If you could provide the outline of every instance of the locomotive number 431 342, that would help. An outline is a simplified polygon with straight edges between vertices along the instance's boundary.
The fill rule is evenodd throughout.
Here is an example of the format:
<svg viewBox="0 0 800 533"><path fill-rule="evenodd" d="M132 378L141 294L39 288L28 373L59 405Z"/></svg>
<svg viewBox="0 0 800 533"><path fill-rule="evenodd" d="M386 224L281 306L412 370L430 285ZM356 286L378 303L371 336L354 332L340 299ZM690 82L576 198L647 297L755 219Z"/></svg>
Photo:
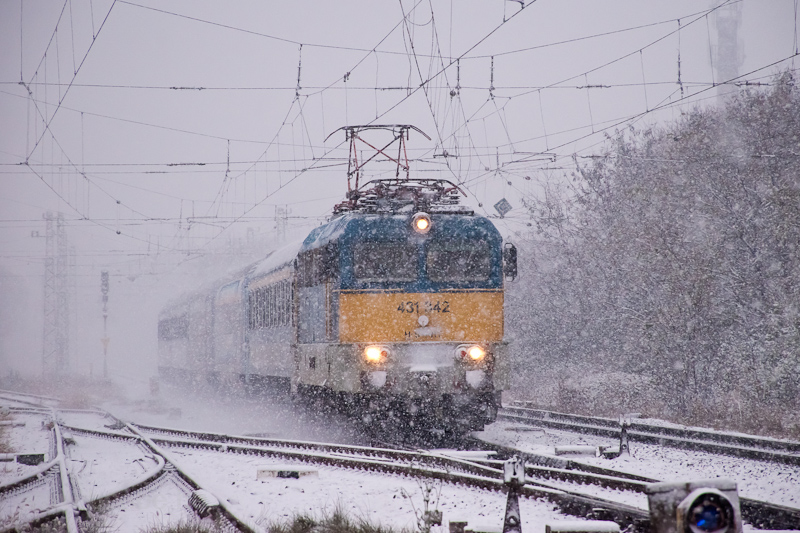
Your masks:
<svg viewBox="0 0 800 533"><path fill-rule="evenodd" d="M403 313L431 313L433 312L450 313L450 305L448 301L426 301L422 302L416 301L406 301L400 303L396 311Z"/></svg>

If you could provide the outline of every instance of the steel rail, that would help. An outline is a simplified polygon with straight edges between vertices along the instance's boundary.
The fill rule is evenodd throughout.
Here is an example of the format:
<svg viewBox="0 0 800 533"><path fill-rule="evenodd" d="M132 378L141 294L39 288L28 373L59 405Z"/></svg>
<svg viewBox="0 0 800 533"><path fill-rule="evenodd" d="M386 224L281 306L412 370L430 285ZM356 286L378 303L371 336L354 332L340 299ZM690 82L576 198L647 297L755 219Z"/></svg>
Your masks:
<svg viewBox="0 0 800 533"><path fill-rule="evenodd" d="M264 437L238 436L211 432L202 432L182 430L137 424L133 424L138 428L147 433L181 436L197 440L227 444L238 444L271 445L295 449L307 449L319 451L335 452L356 454L357 453L368 456L415 457L420 453L415 451L352 445L321 443L309 441L277 439Z"/></svg>
<svg viewBox="0 0 800 533"><path fill-rule="evenodd" d="M205 433L159 428L159 433L167 436L154 438L155 442L165 443L180 442L178 443L193 442L200 446L210 445L207 448L223 451L245 452L255 446L259 449L266 448L312 450L317 453L327 453L333 456L354 457L367 457L377 460L396 461L418 465L424 464L430 467L442 467L451 471L462 471L481 476L496 478L502 478L502 468L487 466L484 461L476 461L461 457L449 455L445 452L420 452L358 446L323 444L304 441L289 441L283 440L232 436L216 433ZM528 466L527 471L532 478L556 479L569 482L584 484L593 484L601 487L642 492L645 484L617 477L553 468ZM551 489L561 490L571 494L582 495L581 493L567 490L530 478L530 484ZM137 438L133 435L93 430L85 430L93 434Z"/></svg>
<svg viewBox="0 0 800 533"><path fill-rule="evenodd" d="M125 433L62 425L71 431L98 437L140 441L149 446L144 434L135 432L133 428L146 432L182 438L154 438L152 443L158 442L169 445L180 444L232 452L249 453L256 450L260 453L269 453L264 447L269 447L273 455L281 455L280 450L307 450L298 454L289 451L282 455L306 460L310 456L317 456L316 462L332 461L332 465L359 468L360 462L366 470L380 469L379 465L383 465L395 474L389 461L402 462L401 469L413 468L418 472L424 463L430 471L438 467L452 474L459 471L481 478L502 479L502 474L500 470L471 461L442 454L360 446L316 443L307 441L282 440L258 437L234 436L219 433L186 431L146 425L127 425L107 411L96 409L59 409L64 412L78 412L102 416L115 421L114 425L128 429L132 433ZM606 509L616 507L615 513L630 516L633 508L582 494L559 488L547 483L531 479L528 484L546 491L555 491L564 495L558 503L563 510L574 510L577 504L589 497L593 506L589 511L590 516L598 507ZM591 483L606 487L631 490L622 479L546 468L534 469L529 467L527 471L538 476L572 482ZM94 500L112 500L140 488L158 477L158 471L142 480L121 490ZM180 472L192 486L200 486L184 473ZM646 519L646 515L636 516L636 523ZM371 460L354 458L357 456L371 458Z"/></svg>
<svg viewBox="0 0 800 533"><path fill-rule="evenodd" d="M23 477L16 479L0 485L0 497L5 494L21 489L25 485L41 479L42 475L57 465L57 459L53 459L37 467L32 471Z"/></svg>
<svg viewBox="0 0 800 533"><path fill-rule="evenodd" d="M481 441L472 437L477 442L497 453L498 457L508 458L516 454L526 461L526 474L551 475L557 479L568 480L571 472L583 472L592 476L597 476L593 482L587 476L586 481L598 484L607 479L612 483L625 490L640 492L646 484L659 482L660 480L587 464L559 457L528 453L513 448ZM800 509L740 496L740 507L743 519L758 529L782 530L791 530L800 529ZM546 465L545 469L527 463L535 465ZM558 468L552 467L558 464Z"/></svg>
<svg viewBox="0 0 800 533"><path fill-rule="evenodd" d="M234 436L218 433L177 430L160 427L135 425L143 431L169 436L160 438L154 437L155 442L186 442L187 438L198 446L213 444L207 448L225 451L249 450L254 446L284 449L311 450L316 453L336 455L340 454L344 457L360 456L402 462L411 462L417 465L425 464L435 467L442 467L450 471L458 470L480 476L501 479L503 471L466 459L449 456L445 453L412 451L349 445L323 444L312 442L241 436ZM600 474L589 474L575 471L570 473L566 469L540 468L537 473L539 478L549 478L572 482L592 484L607 488L613 488L625 490L643 491L643 484L629 483L619 477ZM574 497L585 497L585 494L556 487L549 483L530 479L529 484L543 488L557 490ZM530 469L532 475L535 469Z"/></svg>
<svg viewBox="0 0 800 533"><path fill-rule="evenodd" d="M123 496L140 489L154 482L165 472L166 462L163 456L153 452L151 456L155 461L157 466L131 483L120 489L95 495L90 500L81 500L88 504L95 504L106 502L110 502ZM132 433L108 432L70 426L62 426L66 429L73 433L87 435L91 437L133 442L142 446L152 452L142 438Z"/></svg>
<svg viewBox="0 0 800 533"><path fill-rule="evenodd" d="M8 406L10 411L35 414L44 415L50 416L51 412L51 408L47 407L39 406L29 406L25 407L21 406Z"/></svg>
<svg viewBox="0 0 800 533"><path fill-rule="evenodd" d="M40 400L44 400L56 402L60 402L60 399L48 396L38 395L27 393L12 391L4 389L0 389L0 396L4 396L4 397L9 395L14 396L21 396L29 398L34 398ZM17 398L12 398L19 401L24 401Z"/></svg>
<svg viewBox="0 0 800 533"><path fill-rule="evenodd" d="M405 462L423 462L448 468L458 467L462 470L484 476L488 470L474 462L464 461L439 453L435 453L351 445L333 444L304 441L242 436L235 436L217 433L187 431L134 424L138 428L146 432L159 434L163 436L166 441L168 437L177 437L178 440L187 439L229 446L235 445L271 447L281 449L309 450L319 453L340 454L344 456L357 456Z"/></svg>
<svg viewBox="0 0 800 533"><path fill-rule="evenodd" d="M52 454L49 461L37 467L22 477L5 483L0 485L0 496L6 493L20 489L24 485L34 482L41 478L41 475L48 471L52 468L57 465L58 459L58 448L54 444L52 447L56 453ZM52 417L52 412L49 409L45 410L38 410L34 411L35 414L45 416L49 419ZM27 414L31 412L31 408L21 408L16 406L11 408L12 411L20 411ZM52 445L56 438L55 432L51 430Z"/></svg>
<svg viewBox="0 0 800 533"><path fill-rule="evenodd" d="M472 442L478 442L487 447L494 447L493 451L502 453L504 457L509 458L515 455L526 461L526 482L536 483L533 478L553 479L580 484L589 484L607 488L643 493L645 487L649 481L633 479L619 475L624 473L603 469L602 473L540 465L536 462L539 458L526 453L509 448L490 444L471 438ZM497 472L502 472L505 460L491 460L463 458L463 460L486 466ZM536 464L528 464L532 461Z"/></svg>
<svg viewBox="0 0 800 533"><path fill-rule="evenodd" d="M69 473L66 464L66 457L61 429L55 418L55 413L53 413L53 427L56 437L56 445L58 452L57 456L62 503L70 507L71 510L65 511L66 522L68 533L78 533L78 527L75 518L75 514L78 509L76 507Z"/></svg>
<svg viewBox="0 0 800 533"><path fill-rule="evenodd" d="M345 456L359 456L377 458L435 466L464 471L478 475L502 478L502 468L487 466L484 461L477 461L466 458L449 455L445 452L424 452L346 445L323 444L304 441L293 441L248 437L239 437L220 434L201 433L159 428L160 433L175 436L181 435L200 442L211 442L227 448L238 445L251 446L265 446L291 449L312 450L319 453L341 454ZM606 474L594 474L563 469L543 467L529 467L529 471L532 476L585 484L594 484L602 487L643 492L645 484ZM533 484L553 489L552 485L531 480ZM162 440L155 437L156 442Z"/></svg>
<svg viewBox="0 0 800 533"><path fill-rule="evenodd" d="M791 441L758 436L723 433L697 428L682 428L659 425L632 419L628 427L629 439L644 442L670 445L738 456L755 458L800 465L800 442ZM543 425L567 429L572 428L576 431L615 437L619 435L620 421L608 418L553 412L514 404L502 409L498 416L521 422L520 417L529 420L535 420Z"/></svg>
<svg viewBox="0 0 800 533"><path fill-rule="evenodd" d="M68 533L80 533L74 516L80 509L80 505L76 505L73 495L68 470L66 466L64 446L61 430L55 419L55 414L53 413L53 426L52 430L54 434L56 455L50 462L36 470L36 474L26 476L3 487L0 493L21 488L28 484L34 484L42 474L51 470L56 470L54 475L60 502L22 522L13 524L2 531L17 531L27 525L36 526L57 518L63 515Z"/></svg>
<svg viewBox="0 0 800 533"><path fill-rule="evenodd" d="M137 436L156 454L160 455L178 474L183 480L197 491L203 487L195 480L182 468L179 465L169 453L164 450L151 439L142 433L134 426L130 424L126 424L127 429ZM243 519L237 516L231 508L226 502L224 498L220 498L215 495L219 503L223 515L237 528L241 531L249 533L255 533L256 530ZM213 494L212 490L207 492Z"/></svg>
<svg viewBox="0 0 800 533"><path fill-rule="evenodd" d="M128 428L130 432L106 431L64 425L57 422L56 409L50 408L36 413L48 414L53 422L53 432L56 454L55 458L22 478L0 486L0 494L19 489L26 485L40 481L43 473L57 469L55 476L61 498L61 502L21 522L13 524L0 531L5 532L19 531L26 527L41 525L64 516L68 533L76 533L80 531L75 518L76 513L84 514L88 509L85 505L110 502L144 489L154 484L170 473L167 467L171 466L179 477L195 490L201 488L199 484L183 472L154 447L153 443L143 436ZM83 434L93 437L133 442L141 445L151 452L156 464L155 468L121 489L100 494L87 501L74 498L66 458L62 428L70 433ZM223 511L229 521L241 531L252 532L252 528L236 517L228 509ZM118 421L118 419L106 411L96 409L88 410L58 410L88 413ZM31 409L13 407L12 409L26 412Z"/></svg>
<svg viewBox="0 0 800 533"><path fill-rule="evenodd" d="M150 435L156 441L167 441L174 437L178 440L187 440L220 445L224 447L237 445L270 447L287 449L310 450L320 453L341 454L345 456L359 456L407 462L417 462L421 461L448 466L457 465L463 469L476 470L482 475L488 470L474 462L461 460L443 453L339 444L321 443L310 441L291 440L260 437L229 435L220 433L182 430L132 423L131 425L146 434L162 435L162 438ZM80 430L101 435L117 435L121 437L140 437L126 433L114 433L110 431L82 429ZM120 425L125 424L109 414Z"/></svg>
<svg viewBox="0 0 800 533"><path fill-rule="evenodd" d="M472 461L452 457L439 453L419 452L340 445L322 444L302 442L302 446L292 446L299 441L283 441L272 439L268 442L239 442L243 439L234 437L224 442L173 436L152 437L154 441L165 444L188 445L224 452L246 453L250 450L282 452L293 457L329 457L335 459L361 461L367 463L394 464L436 467L440 467L451 471L458 470L481 476L497 477L497 470Z"/></svg>
<svg viewBox="0 0 800 533"><path fill-rule="evenodd" d="M498 470L473 463L471 469L479 468L480 473L458 472L448 468L437 468L420 464L420 460L444 460L454 466L458 465L463 470L470 461L431 454L417 454L416 461L402 462L381 460L336 453L294 449L265 447L199 440L190 440L160 437L155 437L152 441L164 446L198 449L227 453L255 454L264 456L295 460L300 462L395 475L433 479L445 482L501 492L506 490L502 474ZM602 511L602 516L616 521L623 527L631 526L637 530L646 531L650 516L646 510L615 502L537 483L524 485L523 496L546 500L557 505L566 514L588 517L595 516Z"/></svg>
<svg viewBox="0 0 800 533"><path fill-rule="evenodd" d="M800 454L796 454L725 444L716 442L695 440L663 434L648 433L636 430L629 426L627 433L629 441L658 445L668 445L673 447L697 451L703 451L718 454L765 461L794 466L800 466ZM607 437L618 438L620 433L619 426L615 429L599 426L531 417L524 414L513 414L502 412L498 414L498 419L531 425L541 426L568 431Z"/></svg>
<svg viewBox="0 0 800 533"><path fill-rule="evenodd" d="M69 425L61 424L62 427L74 433L79 433L101 438L114 438L120 440L127 440L141 442L142 438L136 434L130 433L125 433L117 431L111 431L92 429Z"/></svg>

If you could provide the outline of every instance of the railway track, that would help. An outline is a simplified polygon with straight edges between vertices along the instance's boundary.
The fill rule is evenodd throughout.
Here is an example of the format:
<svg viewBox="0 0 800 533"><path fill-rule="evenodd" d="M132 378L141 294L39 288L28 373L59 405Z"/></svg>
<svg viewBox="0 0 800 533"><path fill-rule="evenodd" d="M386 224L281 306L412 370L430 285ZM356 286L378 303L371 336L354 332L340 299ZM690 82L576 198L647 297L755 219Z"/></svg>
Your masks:
<svg viewBox="0 0 800 533"><path fill-rule="evenodd" d="M700 451L789 465L800 465L800 443L752 436L720 433L698 429L688 429L656 425L632 419L628 421L627 433L628 441ZM507 447L480 441L483 445L496 451L499 457L508 457L515 454L524 457L528 465L526 472L530 475L551 476L556 479L572 479L581 480L583 475L597 476L597 482L605 482L626 490L642 492L647 484L662 481L656 479L589 464L559 456L526 453ZM620 421L607 418L558 413L527 407L521 402L515 402L512 406L506 407L497 415L499 419L521 424L544 428L549 428L618 439L621 431ZM743 519L755 527L765 529L800 529L800 509L743 497L739 497Z"/></svg>
<svg viewBox="0 0 800 533"><path fill-rule="evenodd" d="M330 464L351 467L351 461L363 459L370 462L364 464L368 470L376 463L387 465L390 471L396 465L443 470L447 473L460 473L501 479L504 460L485 459L469 457L480 453L466 454L448 450L436 451L416 451L357 446L324 444L309 442L234 436L212 433L200 433L136 425L145 434L161 435L152 437L155 442L166 445L197 447L242 453L274 453L289 458L318 458ZM636 482L619 475L609 475L610 470L604 470L602 474L528 465L527 470L533 486L561 490L547 484L546 480L553 479L584 485L590 484L605 488L642 492L645 482ZM509 448L502 448L503 457L511 458L515 451ZM471 443L485 449L487 444L472 438ZM498 447L490 451L495 454Z"/></svg>
<svg viewBox="0 0 800 533"><path fill-rule="evenodd" d="M800 443L763 437L725 433L700 429L689 429L658 425L630 418L627 430L628 439L633 442L672 446L680 448L766 461L796 466L800 466ZM515 402L510 406L503 408L498 415L499 419L518 423L607 437L618 438L620 431L620 421L608 418L584 416L553 412L524 406L522 402Z"/></svg>
<svg viewBox="0 0 800 533"><path fill-rule="evenodd" d="M43 462L18 473L17 477L0 484L0 499L8 513L0 516L0 531L18 531L48 526L71 533L78 533L91 525L94 516L93 509L115 507L170 487L179 490L188 498L189 494L202 488L193 478L175 466L161 450L146 438L136 434L135 430L127 431L102 431L63 424L60 419L62 411L52 407L42 408L37 397L22 394L15 403L26 405L8 407L9 413L27 416L36 415L43 417L43 425L50 433L49 451L41 454ZM140 465L145 472L137 477L124 472L110 472L112 477L126 479L113 488L109 485L89 491L87 481L99 478L109 481L108 469L126 463L126 458L119 448L139 449L139 455L151 459L151 468ZM84 471L88 462L85 452L92 456L93 447L90 441L104 441L102 446L105 463L100 465L106 475L93 477ZM241 531L254 531L222 505L218 520ZM84 416L109 417L107 413L97 410L67 410L62 413L78 413ZM2 397L7 400L11 395L3 391ZM143 458L134 458L131 464L135 464Z"/></svg>
<svg viewBox="0 0 800 533"><path fill-rule="evenodd" d="M325 444L183 431L147 426L137 426L145 433L155 434L152 439L160 445L177 447L200 448L225 452L279 457L313 463L378 472L426 477L493 490L501 490L502 468L503 460L473 459L449 456L446 452L418 452L380 448ZM605 499L593 498L574 489L570 490L549 482L555 480L583 486L589 485L643 494L646 485L659 480L558 458L523 453L511 448L489 445L485 442L474 440L475 444L483 449L490 448L503 458L519 455L526 459L526 480L529 490L526 495L546 499L558 505L562 512L593 518L611 519L625 525L644 528L647 522L646 511ZM800 525L800 510L756 500L741 498L743 517L755 527L774 529L792 529ZM496 483L487 483L486 477L494 479ZM553 459L562 467L552 466Z"/></svg>
<svg viewBox="0 0 800 533"><path fill-rule="evenodd" d="M0 485L0 500L6 495L43 491L42 478L49 493L60 495L46 510L26 517L5 530L13 530L23 523L39 524L57 519L65 520L68 531L79 531L81 522L91 517L91 509L100 504L119 508L169 490L182 492L184 503L194 491L207 488L198 481L198 465L210 461L261 458L336 470L405 479L427 480L475 490L504 493L503 461L515 454L526 460L526 483L521 496L554 504L564 514L589 518L612 520L632 531L647 531L650 524L643 487L656 480L559 457L528 453L475 440L466 445L494 452L496 456L450 451L420 451L231 435L209 432L185 431L149 425L128 424L101 410L73 410L42 406L35 397L26 397L10 409L29 417L49 418L52 422L52 449L47 462L11 484ZM128 471L120 476L128 481L121 487L94 487L88 492L84 472L93 446L115 448L114 457L128 456L126 462L139 464L142 471L135 475ZM792 529L800 525L800 510L742 498L742 512L745 519L756 527L775 529ZM219 497L220 516L233 530L254 531L253 520L228 499ZM604 427L611 432L612 426L607 422ZM522 416L517 412L515 422Z"/></svg>
<svg viewBox="0 0 800 533"><path fill-rule="evenodd" d="M39 412L42 417L49 414L54 440L62 450L40 469L49 471L58 466L61 478L53 477L52 483L64 479L62 492L65 496L46 509L7 526L6 530L19 529L24 523L37 525L56 520L66 521L68 531L79 531L81 522L91 517L91 509L100 504L117 506L159 490L171 479L184 487L184 496L203 487L182 464L186 454L213 454L219 456L261 457L376 475L436 481L453 486L502 494L505 490L502 472L496 465L489 465L437 452L419 452L381 448L324 444L184 431L125 423L100 410L63 410L31 406L10 408L17 413ZM645 530L649 516L644 509L552 486L544 482L528 484L522 491L522 496L555 504L564 513L576 516L597 517L598 513L623 525ZM140 475L120 475L126 480L123 487L100 486L89 492L83 477L93 449L102 443L116 458L128 454L126 463L133 463L137 453L149 462ZM252 524L224 499L219 498L220 511L235 530L253 531ZM14 481L13 486L23 492L33 479L42 476L38 470ZM4 486L0 488L0 499L8 494L12 487Z"/></svg>
<svg viewBox="0 0 800 533"><path fill-rule="evenodd" d="M504 491L502 465L466 459L440 452L418 452L370 447L322 444L302 441L291 441L183 431L145 426L135 426L145 434L150 434L155 443L165 447L204 449L227 453L250 454L371 472L431 479L492 491ZM523 489L523 496L547 500L555 504L566 514L588 517L601 516L616 521L622 525L646 528L649 518L646 510L617 502L555 487L545 481L532 481ZM623 488L608 479L597 484L604 487ZM586 483L587 477L577 482Z"/></svg>

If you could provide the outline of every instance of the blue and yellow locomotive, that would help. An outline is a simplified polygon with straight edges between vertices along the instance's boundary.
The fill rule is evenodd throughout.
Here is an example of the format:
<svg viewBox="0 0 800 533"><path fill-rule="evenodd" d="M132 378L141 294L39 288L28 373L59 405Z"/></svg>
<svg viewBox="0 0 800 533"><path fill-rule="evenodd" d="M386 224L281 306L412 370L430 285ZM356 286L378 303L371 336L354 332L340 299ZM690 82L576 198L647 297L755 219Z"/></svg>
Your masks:
<svg viewBox="0 0 800 533"><path fill-rule="evenodd" d="M218 381L234 378L249 384L331 399L369 421L394 420L412 425L427 424L456 432L477 429L494 420L509 375L507 349L504 339L504 279L516 276L516 252L510 244L504 248L501 235L489 220L458 204L459 188L446 180L378 179L349 194L348 201L336 207L333 219L312 231L302 243L279 250L230 279L184 298L161 312L159 327L160 373L199 376Z"/></svg>

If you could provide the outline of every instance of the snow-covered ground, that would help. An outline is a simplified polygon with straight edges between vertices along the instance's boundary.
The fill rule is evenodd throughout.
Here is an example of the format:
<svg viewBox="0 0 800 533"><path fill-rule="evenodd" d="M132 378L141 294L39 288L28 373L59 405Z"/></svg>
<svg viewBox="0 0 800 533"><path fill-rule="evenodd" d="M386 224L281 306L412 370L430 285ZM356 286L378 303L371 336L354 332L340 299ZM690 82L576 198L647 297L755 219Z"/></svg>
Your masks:
<svg viewBox="0 0 800 533"><path fill-rule="evenodd" d="M363 518L385 526L413 529L424 507L423 494L430 489L432 494L430 506L443 512L443 526L434 529L444 533L450 520L464 521L481 530L500 530L507 499L502 493L433 481L426 482L400 475L374 473L333 466L312 466L313 474L294 479L271 477L258 479L257 470L269 467L288 470L309 465L290 460L276 460L247 455L182 448L165 448L172 463L226 503L237 516L259 529L301 513L317 515L339 508L355 519ZM88 501L100 495L112 493L134 484L156 468L157 462L142 445L118 437L110 438L73 431L67 435L70 442L66 447L66 465L79 490L75 497ZM137 531L150 525L170 523L193 516L187 502L191 489L174 474L168 473L151 486L114 500L106 509L108 521L118 532ZM0 525L8 525L29 519L56 503L52 498L53 479L43 477L35 486L4 498ZM26 419L26 424L9 427L12 442L30 452L45 452L51 447L49 431L30 414L14 415L14 421ZM523 526L530 531L543 531L546 523L567 519L548 502L524 499L521 503ZM58 419L90 429L102 429L108 421L101 413L57 412ZM32 467L6 469L0 482L9 483L29 475Z"/></svg>
<svg viewBox="0 0 800 533"><path fill-rule="evenodd" d="M213 451L180 449L171 451L176 463L188 472L196 473L199 482L217 495L222 494L238 515L263 527L274 521L279 521L299 513L318 514L324 510L331 511L338 506L353 518L364 518L383 525L414 529L416 522L416 513L423 509L423 494L426 489L426 482L401 476L372 473L328 466L315 466L316 473L295 479L269 478L259 480L255 477L259 468L276 468L289 470L306 464L292 461L228 454ZM436 482L427 482L437 500L432 505L443 512L443 526L440 531L446 531L448 521L468 521L470 525L501 531L507 497L501 493ZM523 527L533 531L543 531L546 522L567 519L548 502L524 499L521 503Z"/></svg>
<svg viewBox="0 0 800 533"><path fill-rule="evenodd" d="M800 467L675 448L631 442L631 454L611 460L600 457L584 456L568 456L571 460L639 475L662 481L697 480L721 477L731 479L737 482L739 494L744 497L793 507L800 508ZM577 445L618 445L614 439L584 435L552 429L535 429L510 422L498 421L476 435L485 441L516 448L525 452L554 456L554 446Z"/></svg>
<svg viewBox="0 0 800 533"><path fill-rule="evenodd" d="M134 441L124 441L81 435L73 435L75 444L66 447L68 469L75 477L81 498L87 501L91 501L103 495L115 493L136 480L144 478L158 466L158 462L145 446Z"/></svg>
<svg viewBox="0 0 800 533"><path fill-rule="evenodd" d="M433 532L446 533L448 521L465 521L478 530L500 530L506 502L505 494L438 482L425 482L403 476L361 471L333 466L315 466L295 461L163 445L171 461L225 503L240 518L259 529L299 513L318 515L338 507L355 519L364 518L388 527L413 529L422 509L425 490L432 490L431 507L443 511L443 525ZM196 395L164 387L155 397L140 383L119 396L146 400L119 400L103 405L116 416L136 423L198 431L351 444L367 444L345 421L300 410L286 403L235 395L224 397L201 391ZM800 508L800 468L633 442L631 455L612 460L585 456L570 456L572 460L664 480L683 480L724 477L737 481L741 496ZM118 433L114 439L77 431L66 432L73 443L66 447L66 464L84 501L122 489L161 471L159 462L145 446L125 437L129 430L113 427L113 420L96 411L56 410L58 422L75 428ZM169 524L195 516L187 502L192 489L171 470L153 484L112 501L106 510L109 522L116 532L139 531L147 526ZM532 453L554 455L554 446L575 444L614 445L614 440L547 429L540 430L500 421L475 436ZM7 430L12 448L17 452L44 453L46 462L54 460L53 431L47 426L48 412L16 412ZM6 495L0 503L0 527L28 519L54 504L52 482L45 477L24 490ZM522 499L523 531L543 531L546 523L575 519L564 515L548 502ZM646 497L642 494L549 480L550 487L591 495L647 509ZM0 465L0 484L6 484L35 473L39 467L3 461ZM257 477L259 468L291 469L301 465L315 469L314 474L294 479Z"/></svg>

